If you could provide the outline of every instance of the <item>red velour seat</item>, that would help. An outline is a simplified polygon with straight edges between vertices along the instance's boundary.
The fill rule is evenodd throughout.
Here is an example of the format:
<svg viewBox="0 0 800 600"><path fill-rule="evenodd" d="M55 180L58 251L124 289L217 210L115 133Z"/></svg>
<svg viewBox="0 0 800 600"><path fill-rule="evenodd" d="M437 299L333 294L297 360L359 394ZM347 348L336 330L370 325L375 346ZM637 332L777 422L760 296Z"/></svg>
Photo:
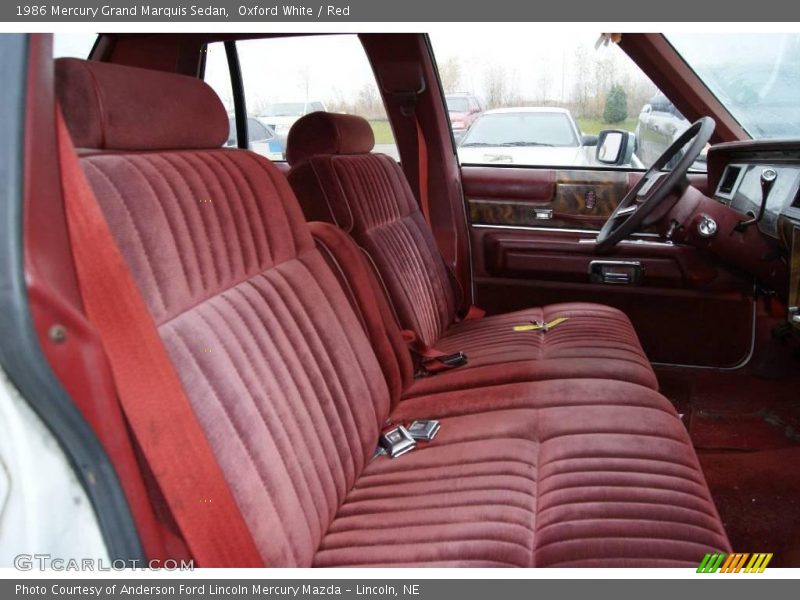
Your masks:
<svg viewBox="0 0 800 600"><path fill-rule="evenodd" d="M316 112L299 119L290 130L286 157L293 166L288 176L308 220L334 223L349 234L367 254L374 267L401 328L412 331L425 347L447 354L464 351L470 361L452 383L456 388L462 385L570 377L599 377L632 381L656 390L657 380L628 318L618 309L589 303L565 303L459 322L456 313L458 292L399 165L389 156L371 153L375 141L368 121L356 116ZM513 326L565 316L569 319L548 332L516 332Z"/></svg>
<svg viewBox="0 0 800 600"><path fill-rule="evenodd" d="M729 549L727 541L686 432L670 403L656 392L634 383L593 379L539 381L421 396L396 404L398 384L392 393L363 326L329 261L314 242L289 184L270 162L248 151L220 148L227 136L227 113L210 88L195 78L64 58L57 63L58 96L83 169L258 550L268 566L398 565L595 566L696 566L706 552ZM404 423L416 418L440 418L442 430L434 440L397 459L372 456L380 430L387 422Z"/></svg>

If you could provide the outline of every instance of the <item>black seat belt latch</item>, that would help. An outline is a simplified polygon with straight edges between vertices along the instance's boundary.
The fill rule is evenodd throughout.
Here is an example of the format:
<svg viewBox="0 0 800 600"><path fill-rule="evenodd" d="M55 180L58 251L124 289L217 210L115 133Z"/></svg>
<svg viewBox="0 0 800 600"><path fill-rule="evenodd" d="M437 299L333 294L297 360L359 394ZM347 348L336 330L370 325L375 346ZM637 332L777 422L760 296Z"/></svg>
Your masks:
<svg viewBox="0 0 800 600"><path fill-rule="evenodd" d="M467 355L462 352L456 352L448 355L440 356L435 359L439 362L450 367L456 367L461 366L467 364L468 360Z"/></svg>
<svg viewBox="0 0 800 600"><path fill-rule="evenodd" d="M450 354L424 358L420 366L420 370L414 377L425 377L429 376L458 367L468 364L468 356L462 352L458 352Z"/></svg>

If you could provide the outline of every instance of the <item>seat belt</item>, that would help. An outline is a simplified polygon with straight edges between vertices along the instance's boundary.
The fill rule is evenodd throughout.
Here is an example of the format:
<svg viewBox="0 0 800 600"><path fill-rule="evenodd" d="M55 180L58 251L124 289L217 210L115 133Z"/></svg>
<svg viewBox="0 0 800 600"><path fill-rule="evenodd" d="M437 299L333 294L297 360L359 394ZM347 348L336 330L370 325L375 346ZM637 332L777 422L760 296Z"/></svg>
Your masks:
<svg viewBox="0 0 800 600"><path fill-rule="evenodd" d="M401 114L408 117L412 117L415 121L418 150L418 165L419 203L421 211L429 228L433 231L433 226L430 213L429 188L429 171L427 143L416 107L417 103L417 94L412 94L399 95L401 106ZM470 303L462 316L457 315L456 322L481 319L486 311ZM450 267L445 263L448 275L463 298L463 290L460 283Z"/></svg>
<svg viewBox="0 0 800 600"><path fill-rule="evenodd" d="M427 145L422 127L418 116L415 111L414 116L416 124L417 139L418 145L418 173L419 187L420 207L427 225L432 228L430 213L429 198L428 165L428 158Z"/></svg>
<svg viewBox="0 0 800 600"><path fill-rule="evenodd" d="M418 170L420 207L426 222L433 231L430 214L429 195L428 158L427 145L422 127L416 110L412 110L416 125L416 131L418 146ZM456 322L480 319L485 315L485 311L477 306L470 304L462 316L457 316ZM448 264L444 263L449 278L462 297L459 301L459 306L463 298L463 290L461 284Z"/></svg>
<svg viewBox="0 0 800 600"><path fill-rule="evenodd" d="M120 403L136 439L194 559L200 567L263 567L264 563L166 352L155 325L129 272L80 164L62 114L57 110L57 135L62 187L72 253L86 314L97 330L111 367Z"/></svg>

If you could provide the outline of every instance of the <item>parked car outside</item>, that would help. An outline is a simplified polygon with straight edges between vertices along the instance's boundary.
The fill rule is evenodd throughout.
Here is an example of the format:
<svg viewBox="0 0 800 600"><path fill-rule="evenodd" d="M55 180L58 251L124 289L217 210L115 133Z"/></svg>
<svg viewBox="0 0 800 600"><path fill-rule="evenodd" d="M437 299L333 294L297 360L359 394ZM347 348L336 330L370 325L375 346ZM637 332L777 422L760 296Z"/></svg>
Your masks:
<svg viewBox="0 0 800 600"><path fill-rule="evenodd" d="M256 117L248 117L248 127L249 149L271 160L285 160L285 143L279 139L272 127L264 123ZM226 144L227 148L236 146L236 124L235 117L229 115L229 135Z"/></svg>
<svg viewBox="0 0 800 600"><path fill-rule="evenodd" d="M484 164L509 164L570 167L594 164L594 147L597 143L597 136L583 136L575 120L568 109L554 107L520 107L489 110L483 113L475 120L462 139L458 148L458 155L461 163Z"/></svg>
<svg viewBox="0 0 800 600"><path fill-rule="evenodd" d="M258 115L259 119L264 123L272 127L280 140L285 144L291 126L301 117L309 113L326 110L325 104L321 101L316 100L312 101L294 101L273 103L268 105L265 110Z"/></svg>
<svg viewBox="0 0 800 600"><path fill-rule="evenodd" d="M652 165L666 150L691 124L663 93L657 93L640 111L635 131L635 154L644 165ZM692 170L707 171L705 151L692 166ZM671 169L680 159L682 153L678 153L666 166Z"/></svg>
<svg viewBox="0 0 800 600"><path fill-rule="evenodd" d="M452 130L456 143L461 139L466 131L482 111L481 104L474 95L466 93L459 93L455 94L447 94L445 98Z"/></svg>
<svg viewBox="0 0 800 600"><path fill-rule="evenodd" d="M636 154L643 163L652 164L671 145L673 141L689 127L690 123L677 109L665 95L658 93L642 109L639 115L635 132L636 144Z"/></svg>

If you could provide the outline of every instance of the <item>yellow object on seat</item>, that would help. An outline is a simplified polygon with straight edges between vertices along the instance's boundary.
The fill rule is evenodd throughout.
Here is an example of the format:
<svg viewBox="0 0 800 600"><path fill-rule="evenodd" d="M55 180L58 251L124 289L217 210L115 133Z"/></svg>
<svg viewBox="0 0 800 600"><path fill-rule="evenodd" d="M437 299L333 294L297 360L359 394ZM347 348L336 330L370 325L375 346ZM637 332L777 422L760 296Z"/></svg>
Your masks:
<svg viewBox="0 0 800 600"><path fill-rule="evenodd" d="M568 317L558 317L548 322L540 321L535 321L528 324L518 325L514 326L513 330L518 332L531 331L539 331L546 332L564 322L568 320Z"/></svg>

